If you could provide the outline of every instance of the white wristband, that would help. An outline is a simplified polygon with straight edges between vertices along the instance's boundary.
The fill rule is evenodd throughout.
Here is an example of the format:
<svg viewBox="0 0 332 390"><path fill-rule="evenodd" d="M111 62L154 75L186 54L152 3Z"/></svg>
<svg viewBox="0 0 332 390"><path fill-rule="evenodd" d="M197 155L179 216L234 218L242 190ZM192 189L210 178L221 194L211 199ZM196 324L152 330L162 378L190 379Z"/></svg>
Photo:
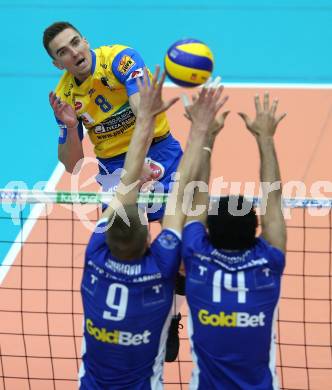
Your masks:
<svg viewBox="0 0 332 390"><path fill-rule="evenodd" d="M203 150L204 150L210 153L211 154L212 153L212 149L209 147L205 146L204 148L203 146Z"/></svg>

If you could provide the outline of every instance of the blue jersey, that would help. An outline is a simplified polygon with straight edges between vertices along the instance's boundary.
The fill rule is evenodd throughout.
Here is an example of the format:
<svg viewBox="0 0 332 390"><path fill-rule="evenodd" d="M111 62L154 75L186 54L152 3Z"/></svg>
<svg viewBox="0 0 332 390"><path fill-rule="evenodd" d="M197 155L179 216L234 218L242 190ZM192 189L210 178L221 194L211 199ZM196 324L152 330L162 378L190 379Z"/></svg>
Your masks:
<svg viewBox="0 0 332 390"><path fill-rule="evenodd" d="M163 230L154 241L149 249L142 258L130 261L121 261L113 258L105 241L105 234L94 230L87 248L81 289L84 312L84 334L82 364L80 372L80 390L116 390L120 389L141 390L162 389L162 371L166 342L171 315L175 275L180 264L180 240L176 234L169 230ZM98 229L104 228L108 222L104 220L98 225Z"/></svg>
<svg viewBox="0 0 332 390"><path fill-rule="evenodd" d="M273 390L278 389L275 367L275 355L274 332L281 277L285 263L284 253L273 247L261 237L256 240L255 246L245 251L229 252L214 248L209 242L205 226L196 220L185 226L183 233L183 255L186 271L186 294L189 306L188 326L195 366L192 375L190 389L213 390Z"/></svg>

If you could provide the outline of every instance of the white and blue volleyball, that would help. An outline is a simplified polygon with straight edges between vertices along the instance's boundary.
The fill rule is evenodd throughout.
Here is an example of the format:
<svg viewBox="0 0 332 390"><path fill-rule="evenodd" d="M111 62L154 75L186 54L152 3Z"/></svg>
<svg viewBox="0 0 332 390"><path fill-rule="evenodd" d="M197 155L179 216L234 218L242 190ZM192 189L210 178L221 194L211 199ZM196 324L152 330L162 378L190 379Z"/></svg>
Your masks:
<svg viewBox="0 0 332 390"><path fill-rule="evenodd" d="M209 78L213 70L214 61L212 52L207 45L200 41L195 39L184 39L174 43L168 50L165 59L165 69L166 73L171 80L171 81L180 86L187 87L195 87L205 83Z"/></svg>

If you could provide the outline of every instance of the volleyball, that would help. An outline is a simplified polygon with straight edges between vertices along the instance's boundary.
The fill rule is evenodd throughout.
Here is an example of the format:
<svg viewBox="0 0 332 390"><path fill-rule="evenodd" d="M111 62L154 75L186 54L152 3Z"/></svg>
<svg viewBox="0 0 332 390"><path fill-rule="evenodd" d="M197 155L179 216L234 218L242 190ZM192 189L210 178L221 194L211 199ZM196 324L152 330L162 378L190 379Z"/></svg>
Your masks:
<svg viewBox="0 0 332 390"><path fill-rule="evenodd" d="M213 54L207 45L200 41L195 39L184 39L174 43L168 50L165 59L164 63L166 74L171 80L171 81L180 86L187 87L193 87L198 86L206 82L209 78L212 72L214 63Z"/></svg>

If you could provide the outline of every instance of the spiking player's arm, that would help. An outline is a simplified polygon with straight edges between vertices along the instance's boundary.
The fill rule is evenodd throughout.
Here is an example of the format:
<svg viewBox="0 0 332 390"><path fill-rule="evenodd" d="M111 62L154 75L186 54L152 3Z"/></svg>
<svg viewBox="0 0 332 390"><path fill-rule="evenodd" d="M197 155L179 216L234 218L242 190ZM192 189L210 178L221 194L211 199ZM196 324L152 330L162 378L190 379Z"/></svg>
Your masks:
<svg viewBox="0 0 332 390"><path fill-rule="evenodd" d="M266 210L261 217L262 229L262 236L271 244L285 253L286 247L286 229L285 222L282 211L282 194L280 172L273 139L276 130L279 123L286 115L286 113L276 116L278 101L274 99L270 108L269 96L269 92L264 92L263 107L257 94L255 97L256 119L252 120L244 113L238 113L244 121L248 130L254 135L259 149L260 159L260 178L262 186L262 192L263 200L266 199ZM273 185L277 188L271 191L267 188Z"/></svg>
<svg viewBox="0 0 332 390"><path fill-rule="evenodd" d="M230 111L226 111L220 115L219 118L216 118L209 128L207 137L205 145L202 149L200 156L200 165L201 167L195 180L196 180L205 184L207 188L209 184L211 168L211 157L216 137L223 128L226 118ZM194 211L198 208L202 209L202 211L199 215L187 216L186 223L194 220L199 221L205 224L207 216L209 205L209 191L200 191L196 187L193 199L192 208Z"/></svg>
<svg viewBox="0 0 332 390"><path fill-rule="evenodd" d="M202 168L201 164L202 156L207 152L202 148L206 147L209 130L214 122L216 115L220 108L224 105L228 98L227 96L220 100L224 88L221 86L218 88L209 88L203 87L198 96L194 101L192 105L186 108L187 115L192 122L190 133L188 139L186 148L178 169L179 181L178 185L174 185L173 189L167 204L162 226L165 228L170 228L181 232L186 219L190 202L184 200L185 187L191 180L196 180ZM223 118L226 116L223 113Z"/></svg>
<svg viewBox="0 0 332 390"><path fill-rule="evenodd" d="M151 83L148 83L148 74L146 68L144 71L144 80L137 79L140 94L140 98L135 127L126 156L124 166L123 173L114 198L111 202L108 208L104 213L104 217L110 217L117 205L122 204L136 204L137 198L140 185L140 179L145 159L151 140L153 136L155 119L157 115L171 107L179 98L174 98L165 103L162 99L162 88L165 77L164 72L158 82L160 68L157 67Z"/></svg>
<svg viewBox="0 0 332 390"><path fill-rule="evenodd" d="M136 117L138 113L139 102L140 104L140 96L139 92L136 93L129 96L129 103L132 110L135 115Z"/></svg>
<svg viewBox="0 0 332 390"><path fill-rule="evenodd" d="M58 145L58 158L64 165L67 172L72 173L76 164L82 159L84 158L84 154L78 130L79 122L73 109L68 103L61 101L52 91L49 95L49 101L52 108L57 119L61 121L66 127L66 133L65 142Z"/></svg>
<svg viewBox="0 0 332 390"><path fill-rule="evenodd" d="M138 92L129 96L129 98L128 98L131 109L136 117L137 117L138 113L138 109L140 101L140 93ZM152 136L149 141L147 145L147 149L149 149L151 145L153 138L153 136Z"/></svg>

